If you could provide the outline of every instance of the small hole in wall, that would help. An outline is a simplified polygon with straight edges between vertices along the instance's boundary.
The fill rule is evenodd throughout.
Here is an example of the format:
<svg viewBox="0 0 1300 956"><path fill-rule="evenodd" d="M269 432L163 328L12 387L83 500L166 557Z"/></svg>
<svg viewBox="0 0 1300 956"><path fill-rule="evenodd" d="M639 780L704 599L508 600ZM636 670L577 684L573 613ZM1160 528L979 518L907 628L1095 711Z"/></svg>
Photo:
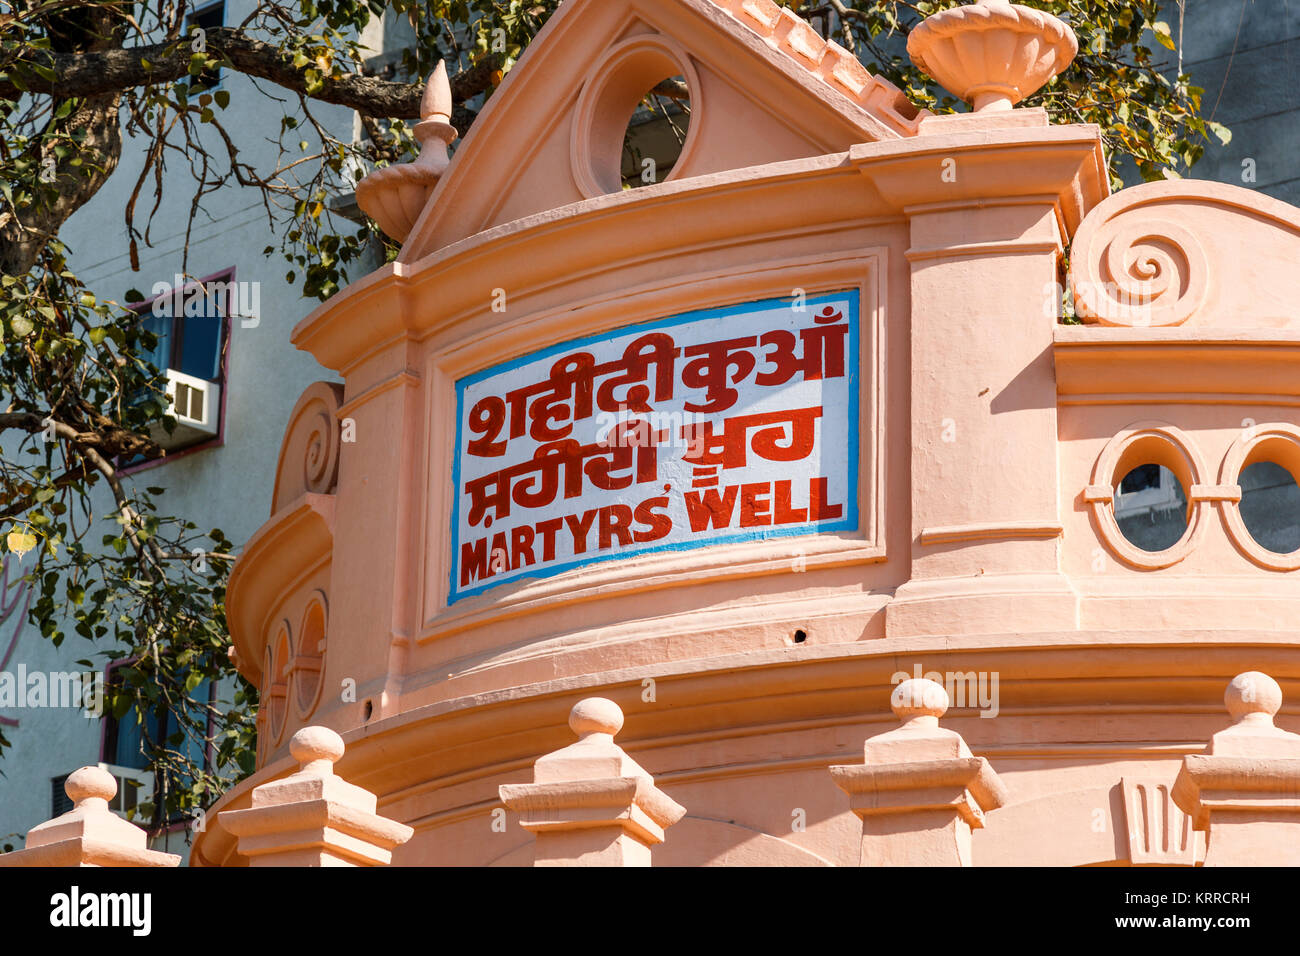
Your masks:
<svg viewBox="0 0 1300 956"><path fill-rule="evenodd" d="M665 78L647 91L630 116L625 130L620 172L624 190L664 182L677 162L684 146L691 116L690 91L682 75Z"/></svg>
<svg viewBox="0 0 1300 956"><path fill-rule="evenodd" d="M363 708L363 722L367 722L371 719L373 712L373 700L365 700Z"/></svg>
<svg viewBox="0 0 1300 956"><path fill-rule="evenodd" d="M1114 516L1121 532L1130 543L1145 551L1154 553L1164 551L1176 544L1183 536L1188 526L1188 505L1182 484L1169 468L1148 462L1133 468L1120 480L1114 491Z"/></svg>
<svg viewBox="0 0 1300 956"><path fill-rule="evenodd" d="M806 642L807 638L807 634L802 628L794 631L791 639L792 643L798 644Z"/></svg>

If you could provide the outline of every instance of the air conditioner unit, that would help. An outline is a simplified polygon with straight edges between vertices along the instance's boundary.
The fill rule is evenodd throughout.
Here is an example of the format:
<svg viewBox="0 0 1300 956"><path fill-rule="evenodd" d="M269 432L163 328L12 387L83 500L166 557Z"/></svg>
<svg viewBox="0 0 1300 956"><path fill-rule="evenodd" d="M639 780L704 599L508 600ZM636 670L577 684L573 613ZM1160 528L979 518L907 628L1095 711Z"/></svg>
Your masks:
<svg viewBox="0 0 1300 956"><path fill-rule="evenodd" d="M151 802L153 797L154 778L152 772L100 762L98 766L112 775L118 783L117 793L108 808L127 818L142 803ZM64 785L70 772L51 778L52 804L52 816L56 817L74 808L71 801L66 795Z"/></svg>
<svg viewBox="0 0 1300 956"><path fill-rule="evenodd" d="M162 447L170 450L185 447L215 437L218 433L221 386L210 381L185 374L170 368L165 371L167 381L166 392L172 401L167 413L176 418L176 426L169 436L161 421L150 428L150 436Z"/></svg>

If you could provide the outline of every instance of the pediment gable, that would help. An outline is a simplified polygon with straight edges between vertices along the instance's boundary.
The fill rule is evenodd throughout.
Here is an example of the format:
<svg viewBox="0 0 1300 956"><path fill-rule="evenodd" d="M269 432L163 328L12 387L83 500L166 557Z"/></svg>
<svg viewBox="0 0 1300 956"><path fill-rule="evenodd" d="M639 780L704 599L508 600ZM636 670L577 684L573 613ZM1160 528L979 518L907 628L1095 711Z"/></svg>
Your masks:
<svg viewBox="0 0 1300 956"><path fill-rule="evenodd" d="M731 170L843 151L853 144L913 136L922 116L895 87L872 75L844 48L824 40L808 23L768 0L567 0L549 21L481 113L405 241L400 260L410 262L494 226L621 191L620 161L627 120L646 91L664 78L683 76L690 93L691 117L681 153L668 180L678 181Z"/></svg>

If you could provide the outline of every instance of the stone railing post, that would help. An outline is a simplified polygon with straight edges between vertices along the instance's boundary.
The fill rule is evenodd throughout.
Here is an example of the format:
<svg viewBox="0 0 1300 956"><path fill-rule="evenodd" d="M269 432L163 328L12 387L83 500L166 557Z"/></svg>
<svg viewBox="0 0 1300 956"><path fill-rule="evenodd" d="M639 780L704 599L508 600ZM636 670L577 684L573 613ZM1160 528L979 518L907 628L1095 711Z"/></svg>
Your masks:
<svg viewBox="0 0 1300 956"><path fill-rule="evenodd" d="M612 740L625 721L619 706L604 698L588 698L577 703L570 712L569 725L580 740L535 761L533 784L502 785L498 790L505 805L520 814L520 825L535 834L535 866L650 866L652 846L663 842L665 829L680 820L686 811L655 786L654 779Z"/></svg>
<svg viewBox="0 0 1300 956"><path fill-rule="evenodd" d="M1007 789L984 757L974 757L959 733L938 726L938 719L948 709L948 696L942 685L925 679L909 679L899 684L891 698L891 707L904 725L865 740L863 764L834 766L829 769L837 785L849 794L851 810L862 819L861 866L971 866L971 830L984 826L984 814L1004 804Z"/></svg>
<svg viewBox="0 0 1300 956"><path fill-rule="evenodd" d="M1175 803L1192 818L1194 829L1207 831L1207 848L1204 866L1300 866L1300 736L1273 726L1273 718L1282 705L1282 690L1276 681L1262 672L1245 672L1232 679L1223 698L1235 724L1213 735L1204 754L1185 756L1172 793Z"/></svg>
<svg viewBox="0 0 1300 956"><path fill-rule="evenodd" d="M74 803L73 809L30 830L25 840L25 849L0 856L0 867L62 867L85 866L118 867L176 867L180 861L180 856L147 849L147 833L110 810L107 803L117 794L117 780L109 773L98 766L86 766L70 774L64 785L65 793Z"/></svg>
<svg viewBox="0 0 1300 956"><path fill-rule="evenodd" d="M406 842L415 832L409 827L376 814L377 796L334 775L333 764L345 753L342 738L329 728L316 726L300 729L291 739L290 752L302 767L287 777L264 784L251 791L251 808L225 811L218 816L222 826L238 838L238 853L248 858L251 866L373 866L390 864L393 848Z"/></svg>

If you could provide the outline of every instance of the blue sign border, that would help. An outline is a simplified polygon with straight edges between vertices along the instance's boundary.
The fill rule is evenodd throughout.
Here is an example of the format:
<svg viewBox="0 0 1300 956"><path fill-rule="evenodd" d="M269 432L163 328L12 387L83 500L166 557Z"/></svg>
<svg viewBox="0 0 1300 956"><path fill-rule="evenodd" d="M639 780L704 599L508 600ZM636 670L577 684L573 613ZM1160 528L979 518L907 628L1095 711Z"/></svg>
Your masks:
<svg viewBox="0 0 1300 956"><path fill-rule="evenodd" d="M727 306L696 310L614 329L557 344L484 369L456 381L456 426L452 476L453 488L448 606L491 589L525 581L546 578L574 568L658 552L689 550L747 541L789 537L858 528L858 471L860 414L859 405L859 323L860 289L853 288L807 297L804 304L809 308L847 298L849 302L849 344L846 366L849 394L849 497L842 519L760 529L699 541L683 541L626 548L540 569L534 572L495 582L489 581L457 591L459 564L456 536L459 527L460 481L460 462L465 392L467 387L481 380L542 359L616 337L667 328L712 318L719 318L779 305L788 307L795 301L793 297L759 299Z"/></svg>

